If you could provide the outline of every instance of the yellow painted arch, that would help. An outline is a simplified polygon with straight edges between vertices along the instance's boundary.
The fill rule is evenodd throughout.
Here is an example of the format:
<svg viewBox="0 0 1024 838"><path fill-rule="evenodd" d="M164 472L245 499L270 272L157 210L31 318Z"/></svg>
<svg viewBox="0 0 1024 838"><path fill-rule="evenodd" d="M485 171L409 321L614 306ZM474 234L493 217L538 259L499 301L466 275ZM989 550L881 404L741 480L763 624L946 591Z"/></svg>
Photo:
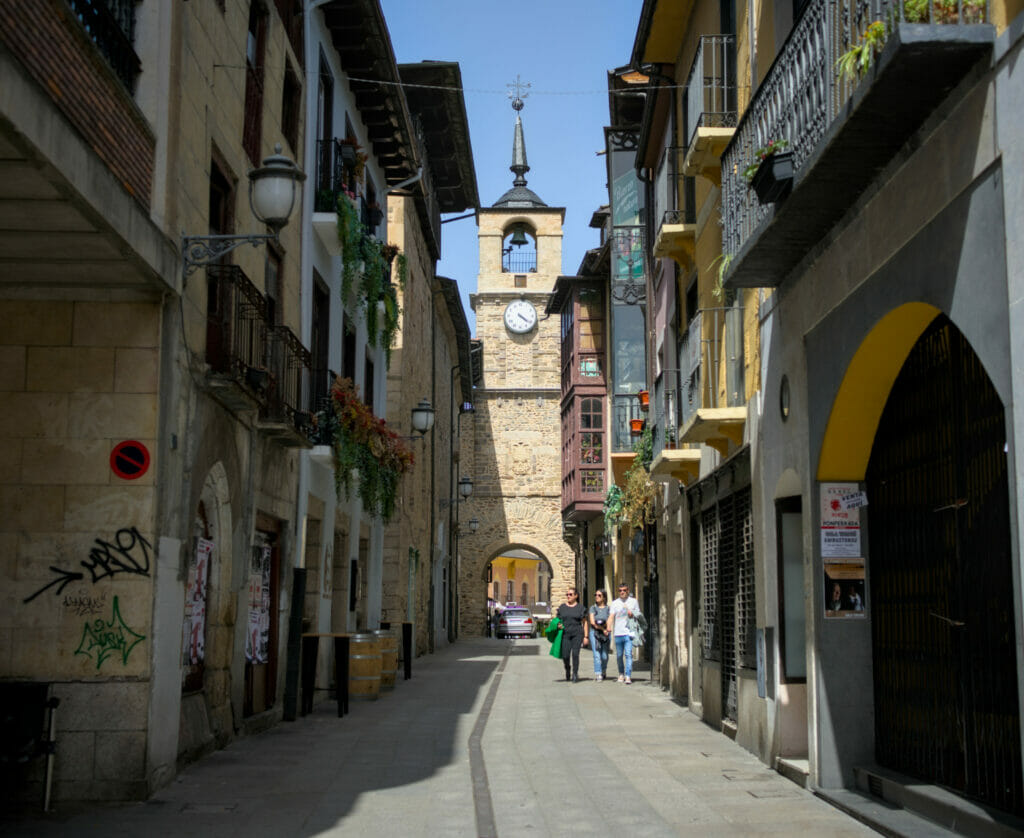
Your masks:
<svg viewBox="0 0 1024 838"><path fill-rule="evenodd" d="M818 481L860 481L864 479L878 423L893 385L910 351L926 328L941 311L932 305L916 302L902 305L885 315L865 338L851 360L833 404L823 439L817 472Z"/></svg>

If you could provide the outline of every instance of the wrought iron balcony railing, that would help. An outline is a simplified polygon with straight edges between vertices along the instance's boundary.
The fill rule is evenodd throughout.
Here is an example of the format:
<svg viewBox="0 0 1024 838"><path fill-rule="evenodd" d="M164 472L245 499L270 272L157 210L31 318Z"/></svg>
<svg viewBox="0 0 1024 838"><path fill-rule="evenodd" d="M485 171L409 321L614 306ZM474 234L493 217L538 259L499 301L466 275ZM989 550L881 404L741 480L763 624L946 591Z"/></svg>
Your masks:
<svg viewBox="0 0 1024 838"><path fill-rule="evenodd" d="M652 448L655 455L665 448L675 448L678 441L678 432L680 425L679 383L680 379L679 370L672 368L663 368L660 376L656 381L650 409L650 421L652 425Z"/></svg>
<svg viewBox="0 0 1024 838"><path fill-rule="evenodd" d="M269 381L266 390L266 400L260 411L260 419L267 422L288 424L301 431L308 421L308 411L303 410L302 385L309 372L311 364L311 355L294 333L285 326L276 326L267 329L264 357L264 367L269 374Z"/></svg>
<svg viewBox="0 0 1024 838"><path fill-rule="evenodd" d="M537 268L537 254L535 250L525 250L521 251L510 248L507 252L503 252L502 259L502 271L508 273L527 273L536 272Z"/></svg>
<svg viewBox="0 0 1024 838"><path fill-rule="evenodd" d="M742 311L738 306L701 309L690 322L679 343L679 396L679 428L684 428L701 407L733 407L743 405L745 400Z"/></svg>
<svg viewBox="0 0 1024 838"><path fill-rule="evenodd" d="M744 277L726 282L735 285L773 285L841 215L930 112L990 44L989 27L906 26L910 24L974 24L987 22L986 0L810 0L750 102L722 159L723 217L723 253L749 263ZM781 206L780 213L799 205L800 213L774 245L775 250L753 263L743 251L776 214L775 204L760 204L743 173L757 158L757 152L780 140L787 141L794 168L792 193ZM845 53L868 42L876 43L875 62L890 61L884 94L860 111L867 93L852 97L861 80L847 77L836 64ZM812 205L796 197L806 171L817 171ZM843 121L859 119L856 131L843 136ZM892 40L904 51L882 49ZM812 231L794 239L790 230ZM838 170L845 161L850 170Z"/></svg>
<svg viewBox="0 0 1024 838"><path fill-rule="evenodd" d="M737 122L737 95L734 35L707 35L701 37L689 75L686 88L685 142L687 149L693 145L699 128L734 128Z"/></svg>
<svg viewBox="0 0 1024 838"><path fill-rule="evenodd" d="M352 143L336 138L316 141L316 164L314 206L314 212L337 212L337 201L339 196L353 187L351 169L355 161L356 148Z"/></svg>
<svg viewBox="0 0 1024 838"><path fill-rule="evenodd" d="M248 390L258 394L261 390L262 376L257 374L263 364L268 307L264 297L239 267L232 265L214 265L207 268L208 289L206 359L212 372L229 377Z"/></svg>
<svg viewBox="0 0 1024 838"><path fill-rule="evenodd" d="M111 67L129 92L134 92L135 82L141 71L141 60L133 49L136 0L68 0L70 7Z"/></svg>
<svg viewBox="0 0 1024 838"><path fill-rule="evenodd" d="M641 423L646 420L646 414L642 411L638 395L628 395L620 394L613 397L612 423L612 453L619 453L632 452L637 436L632 432L631 427L634 423Z"/></svg>
<svg viewBox="0 0 1024 838"><path fill-rule="evenodd" d="M683 176L683 166L686 148L678 146L671 146L664 149L655 174L654 187L654 221L657 226L668 224L694 224L696 220L695 178Z"/></svg>

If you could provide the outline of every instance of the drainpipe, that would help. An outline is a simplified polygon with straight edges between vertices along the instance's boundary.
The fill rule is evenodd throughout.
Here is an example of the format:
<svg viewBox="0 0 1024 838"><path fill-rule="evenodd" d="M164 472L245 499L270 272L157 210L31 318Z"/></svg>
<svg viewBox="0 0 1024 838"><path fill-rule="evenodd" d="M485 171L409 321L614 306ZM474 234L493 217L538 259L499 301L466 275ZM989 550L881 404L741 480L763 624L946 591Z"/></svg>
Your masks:
<svg viewBox="0 0 1024 838"><path fill-rule="evenodd" d="M422 179L424 170L422 165L417 169L417 173L411 177L388 189L385 194L388 195L394 194L413 184L418 182Z"/></svg>

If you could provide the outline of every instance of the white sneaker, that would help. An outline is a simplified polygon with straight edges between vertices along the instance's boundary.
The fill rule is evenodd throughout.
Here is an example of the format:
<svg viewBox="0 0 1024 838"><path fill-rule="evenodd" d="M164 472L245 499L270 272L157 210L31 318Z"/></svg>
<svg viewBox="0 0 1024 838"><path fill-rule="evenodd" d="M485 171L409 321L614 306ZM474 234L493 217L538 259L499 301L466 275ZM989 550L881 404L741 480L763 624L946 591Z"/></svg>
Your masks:
<svg viewBox="0 0 1024 838"><path fill-rule="evenodd" d="M595 680L596 682L600 682L602 679L602 675L598 674L595 675Z"/></svg>
<svg viewBox="0 0 1024 838"><path fill-rule="evenodd" d="M624 680L624 683L627 684L627 685L632 683L632 682L630 677L626 677Z"/></svg>
<svg viewBox="0 0 1024 838"><path fill-rule="evenodd" d="M622 675L620 675L617 680L618 680L619 683L623 683L626 680L624 676Z"/></svg>

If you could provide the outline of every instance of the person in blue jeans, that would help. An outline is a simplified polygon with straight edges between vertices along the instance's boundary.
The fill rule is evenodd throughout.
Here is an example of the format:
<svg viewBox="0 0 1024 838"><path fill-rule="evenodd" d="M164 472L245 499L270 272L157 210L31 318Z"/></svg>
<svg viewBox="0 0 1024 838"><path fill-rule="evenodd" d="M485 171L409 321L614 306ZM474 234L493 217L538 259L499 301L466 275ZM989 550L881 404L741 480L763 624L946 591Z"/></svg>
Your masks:
<svg viewBox="0 0 1024 838"><path fill-rule="evenodd" d="M591 646L593 654L595 681L600 682L606 677L606 673L611 642L609 625L610 613L606 595L602 589L595 592L595 603L590 607L589 614Z"/></svg>
<svg viewBox="0 0 1024 838"><path fill-rule="evenodd" d="M610 623L616 647L616 660L619 673L618 681L627 684L631 684L632 664L632 638L629 625L630 619L635 618L641 613L638 601L629 595L628 585L622 584L618 588L619 596L610 606Z"/></svg>

